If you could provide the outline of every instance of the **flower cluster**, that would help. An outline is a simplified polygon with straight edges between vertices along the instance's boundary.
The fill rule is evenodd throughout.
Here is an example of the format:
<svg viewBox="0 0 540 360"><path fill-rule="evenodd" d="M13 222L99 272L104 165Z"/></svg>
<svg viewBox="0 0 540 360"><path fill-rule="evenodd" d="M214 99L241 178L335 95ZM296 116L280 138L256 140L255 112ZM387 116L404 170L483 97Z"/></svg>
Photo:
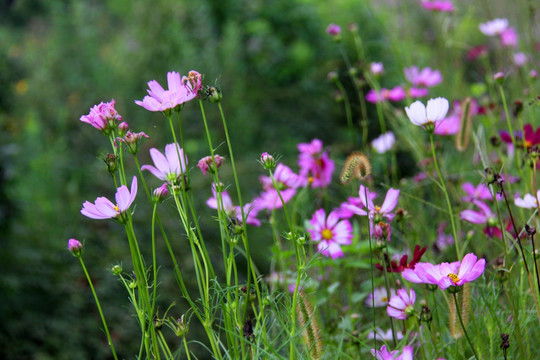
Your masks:
<svg viewBox="0 0 540 360"><path fill-rule="evenodd" d="M122 116L119 115L115 108L115 101L113 98L110 102L106 103L102 102L98 105L93 106L90 110L88 115L81 116L80 121L87 123L91 125L95 128L99 130L107 136L111 131L118 129L118 126L122 119Z"/></svg>

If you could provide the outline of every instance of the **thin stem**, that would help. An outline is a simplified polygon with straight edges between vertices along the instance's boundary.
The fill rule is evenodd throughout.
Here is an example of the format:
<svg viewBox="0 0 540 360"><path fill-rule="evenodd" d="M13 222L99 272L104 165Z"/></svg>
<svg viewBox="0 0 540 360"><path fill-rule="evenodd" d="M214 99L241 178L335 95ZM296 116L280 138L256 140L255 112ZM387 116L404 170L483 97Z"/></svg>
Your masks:
<svg viewBox="0 0 540 360"><path fill-rule="evenodd" d="M460 310L458 304L456 293L453 293L454 301L459 320L462 328L467 340L470 347L476 359L478 359L478 356L474 347L473 346L471 341L469 337L463 322Z"/></svg>
<svg viewBox="0 0 540 360"><path fill-rule="evenodd" d="M118 359L109 331L98 297L88 272L83 261L82 256L78 257L86 277L90 287L96 303L104 328L114 359L118 360Z"/></svg>

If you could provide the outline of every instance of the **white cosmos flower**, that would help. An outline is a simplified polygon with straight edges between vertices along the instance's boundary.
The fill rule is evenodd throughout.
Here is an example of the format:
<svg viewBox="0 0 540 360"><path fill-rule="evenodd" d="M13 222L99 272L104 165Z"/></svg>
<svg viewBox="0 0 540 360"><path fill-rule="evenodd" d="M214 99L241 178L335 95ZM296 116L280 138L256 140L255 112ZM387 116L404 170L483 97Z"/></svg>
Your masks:
<svg viewBox="0 0 540 360"><path fill-rule="evenodd" d="M540 197L540 189L537 193L537 197L533 195L529 194L525 194L523 198L519 198L519 197L514 200L516 206L524 208L529 208L527 209L535 208L538 206L538 202L537 198L539 197Z"/></svg>
<svg viewBox="0 0 540 360"><path fill-rule="evenodd" d="M496 18L496 19L489 21L488 22L479 24L479 30L484 34L488 36L493 36L498 35L504 31L508 26L508 20L503 18Z"/></svg>
<svg viewBox="0 0 540 360"><path fill-rule="evenodd" d="M439 98L433 99L428 100L427 107L421 102L417 101L413 103L408 107L405 108L407 115L412 123L419 126L423 126L430 123L435 123L445 118L449 108L449 103L447 99L440 97Z"/></svg>

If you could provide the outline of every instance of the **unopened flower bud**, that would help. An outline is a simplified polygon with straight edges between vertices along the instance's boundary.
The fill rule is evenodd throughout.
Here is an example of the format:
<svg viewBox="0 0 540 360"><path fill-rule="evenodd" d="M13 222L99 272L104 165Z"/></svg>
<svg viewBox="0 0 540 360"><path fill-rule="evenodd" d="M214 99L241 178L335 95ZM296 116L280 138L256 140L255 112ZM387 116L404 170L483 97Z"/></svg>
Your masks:
<svg viewBox="0 0 540 360"><path fill-rule="evenodd" d="M104 161L106 163L108 172L112 174L113 173L117 170L117 160L115 155L110 153L106 155Z"/></svg>
<svg viewBox="0 0 540 360"><path fill-rule="evenodd" d="M420 316L420 321L422 322L431 323L432 319L432 315L430 310L428 306L422 306L422 308Z"/></svg>
<svg viewBox="0 0 540 360"><path fill-rule="evenodd" d="M450 292L449 293L453 294L461 292L463 290L463 286L451 286L446 289Z"/></svg>
<svg viewBox="0 0 540 360"><path fill-rule="evenodd" d="M220 90L217 88L212 86L208 86L204 91L205 91L204 97L213 103L218 103L222 99L222 95Z"/></svg>
<svg viewBox="0 0 540 360"><path fill-rule="evenodd" d="M493 78L497 84L502 84L504 81L505 76L504 73L500 72L498 72L493 75Z"/></svg>
<svg viewBox="0 0 540 360"><path fill-rule="evenodd" d="M69 239L68 242L68 248L69 250L73 255L74 256L78 258L81 257L82 253L82 245L78 240L74 239Z"/></svg>
<svg viewBox="0 0 540 360"><path fill-rule="evenodd" d="M123 121L118 126L118 133L120 137L124 137L129 129L129 126L127 122Z"/></svg>
<svg viewBox="0 0 540 360"><path fill-rule="evenodd" d="M273 170L276 166L276 162L273 156L269 154L266 152L265 152L261 154L260 161L264 169L269 170Z"/></svg>
<svg viewBox="0 0 540 360"><path fill-rule="evenodd" d="M167 187L167 183L165 183L160 186L160 187L155 189L153 192L153 201L157 203L161 203L169 194L168 188Z"/></svg>
<svg viewBox="0 0 540 360"><path fill-rule="evenodd" d="M329 24L329 25L326 30L327 33L332 36L334 41L336 42L340 42L341 40L341 28L339 25L335 24Z"/></svg>
<svg viewBox="0 0 540 360"><path fill-rule="evenodd" d="M111 268L111 273L112 271L113 275L117 276L121 274L122 272L122 267L119 265L115 265Z"/></svg>
<svg viewBox="0 0 540 360"><path fill-rule="evenodd" d="M205 176L207 175L207 172L215 173L215 172L223 163L225 159L225 158L219 155L214 155L214 159L213 160L211 156L207 156L200 159L197 165Z"/></svg>
<svg viewBox="0 0 540 360"><path fill-rule="evenodd" d="M352 67L348 69L348 72L350 76L356 76L358 73L358 69L357 69L353 67Z"/></svg>

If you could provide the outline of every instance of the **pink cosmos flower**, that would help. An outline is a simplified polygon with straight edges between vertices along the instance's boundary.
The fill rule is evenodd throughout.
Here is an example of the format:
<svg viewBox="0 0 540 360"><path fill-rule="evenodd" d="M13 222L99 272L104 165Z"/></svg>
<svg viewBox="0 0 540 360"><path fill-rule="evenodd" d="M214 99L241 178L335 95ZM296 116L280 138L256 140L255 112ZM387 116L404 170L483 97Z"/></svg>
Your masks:
<svg viewBox="0 0 540 360"><path fill-rule="evenodd" d="M525 194L523 198L518 197L514 199L514 202L516 206L529 209L536 208L538 207L538 199L540 199L540 190L538 190L536 196L529 194Z"/></svg>
<svg viewBox="0 0 540 360"><path fill-rule="evenodd" d="M437 237L434 245L438 251L442 251L452 244L454 244L454 239L452 235L446 234L445 235L444 230L447 224L443 220L439 225L437 229Z"/></svg>
<svg viewBox="0 0 540 360"><path fill-rule="evenodd" d="M381 328L377 327L375 331L370 332L367 336L368 339L375 339L375 338L380 341L381 340L391 341L393 338L392 329L388 329L387 331L383 331ZM403 339L404 337L403 333L399 330L396 334L396 339L399 340Z"/></svg>
<svg viewBox="0 0 540 360"><path fill-rule="evenodd" d="M329 35L336 36L340 34L341 32L341 28L339 25L332 23L330 24L329 24L326 30L326 31Z"/></svg>
<svg viewBox="0 0 540 360"><path fill-rule="evenodd" d="M191 87L192 94L193 93L198 94L199 90L201 90L202 86L202 76L199 72L192 70L188 72L188 76L183 76L182 78L182 82L187 85L185 86Z"/></svg>
<svg viewBox="0 0 540 360"><path fill-rule="evenodd" d="M349 245L353 236L351 223L347 220L339 220L339 218L333 211L326 217L325 209L319 209L314 214L310 222L312 229L307 229L311 236L311 240L318 243L318 251L325 256L329 256L333 259L344 256L340 245Z"/></svg>
<svg viewBox="0 0 540 360"><path fill-rule="evenodd" d="M392 296L389 302L387 309L387 314L391 317L398 318L396 319L404 320L413 315L415 311L414 304L416 299L416 295L413 289L410 289L408 294L407 290L402 288L402 289L397 290L397 294Z"/></svg>
<svg viewBox="0 0 540 360"><path fill-rule="evenodd" d="M366 96L366 100L369 102L374 103L388 100L393 101L400 101L406 98L406 92L401 86L397 86L391 89L382 88L378 93L375 89L370 90Z"/></svg>
<svg viewBox="0 0 540 360"><path fill-rule="evenodd" d="M451 1L437 0L433 0L431 1L421 1L421 5L426 9L434 11L445 12L452 12L454 11L454 7Z"/></svg>
<svg viewBox="0 0 540 360"><path fill-rule="evenodd" d="M402 273L403 278L414 283L420 283L437 285L440 289L444 290L451 286L461 286L478 278L484 272L485 266L485 259L481 259L477 261L477 256L470 252L460 261L435 265L428 263L418 263L413 270L409 268Z"/></svg>
<svg viewBox="0 0 540 360"><path fill-rule="evenodd" d="M388 294L385 287L374 288L373 293L369 293L365 301L365 305L369 307L382 307L387 306L389 301ZM390 289L390 297L396 294L396 289Z"/></svg>
<svg viewBox="0 0 540 360"><path fill-rule="evenodd" d="M160 180L166 181L171 184L175 184L184 173L185 173L186 169L185 159L183 149L182 150L177 143L167 144L165 148L165 156L158 150L154 148L150 149L150 154L155 166L149 165L145 165L141 167L141 170L147 170L149 171Z"/></svg>
<svg viewBox="0 0 540 360"><path fill-rule="evenodd" d="M462 102L458 101L453 101L453 108L451 114L437 123L434 132L434 134L445 136L457 134L459 132L461 124L460 124L464 109L463 110ZM471 99L469 103L469 109L468 109L470 116L478 115L478 104L475 99Z"/></svg>
<svg viewBox="0 0 540 360"><path fill-rule="evenodd" d="M495 36L501 34L503 31L507 29L508 25L508 19L497 18L496 19L489 21L488 22L479 24L479 28L482 33L488 36Z"/></svg>
<svg viewBox="0 0 540 360"><path fill-rule="evenodd" d="M91 125L95 128L107 134L109 133L109 131L117 127L117 123L121 121L122 117L118 113L114 107L115 105L115 101L113 98L110 102L106 103L102 102L98 105L94 105L90 110L88 115L81 116L80 121L87 123Z"/></svg>
<svg viewBox="0 0 540 360"><path fill-rule="evenodd" d="M234 206L231 198L228 192L224 190L221 193L221 197L223 205L222 211L226 213L228 217L235 220L238 224L242 224L242 214L240 206ZM244 213L246 217L246 224L257 226L261 226L261 221L257 217L259 210L254 204L250 203L244 205ZM210 208L217 209L222 207L218 205L218 201L216 196L215 183L212 186L212 193L213 195L206 203Z"/></svg>
<svg viewBox="0 0 540 360"><path fill-rule="evenodd" d="M375 75L379 75L383 73L384 71L384 67L382 62L372 62L370 66L370 68L371 72Z"/></svg>
<svg viewBox="0 0 540 360"><path fill-rule="evenodd" d="M348 197L346 201L341 204L339 208L333 211L342 219L346 218L350 218L355 215L357 210L365 208L365 206L362 201L359 197ZM377 197L377 193L372 193L368 191L368 195L372 200Z"/></svg>
<svg viewBox="0 0 540 360"><path fill-rule="evenodd" d="M477 201L488 200L494 200L489 189L485 184L481 183L475 187L472 183L468 182L462 184L462 190L468 195L462 197L462 201L471 203L475 204ZM497 196L497 200L500 200L500 196L501 195Z"/></svg>
<svg viewBox="0 0 540 360"><path fill-rule="evenodd" d="M296 189L304 184L305 181L298 175L293 172L290 168L280 163L276 167L274 174L274 179L279 189L284 202L288 203L296 193ZM268 176L261 176L260 180L263 186L263 191L260 195L254 202L258 207L269 209L269 210L281 208L283 205L278 193L273 184L272 179Z"/></svg>
<svg viewBox="0 0 540 360"><path fill-rule="evenodd" d="M395 216L392 212L397 205L399 195L400 191L392 188L389 189L386 195L382 206L374 205L372 199L373 197L368 189L367 191L368 195L366 199L366 188L362 185L360 185L359 192L359 197L361 201L362 207L350 204L344 205L345 208L357 215L364 216L369 215L370 220L375 219L377 223L384 217L391 222ZM367 207L368 212L362 208L363 207Z"/></svg>
<svg viewBox="0 0 540 360"><path fill-rule="evenodd" d="M528 61L528 57L522 52L518 52L513 55L513 61L515 65L519 67L525 65Z"/></svg>
<svg viewBox="0 0 540 360"><path fill-rule="evenodd" d="M435 127L436 123L444 119L447 113L449 106L448 100L444 98L440 97L439 98L433 99L428 100L426 108L422 102L418 101L411 104L410 107L404 107L407 115L412 123L419 126L424 126L431 124Z"/></svg>
<svg viewBox="0 0 540 360"><path fill-rule="evenodd" d="M217 169L218 168L222 165L223 161L224 162L225 158L219 155L214 155L213 161L211 156L207 156L200 159L197 165L197 167L199 167L202 172L204 176L206 176L208 171L213 169L211 167L214 162Z"/></svg>
<svg viewBox="0 0 540 360"><path fill-rule="evenodd" d="M115 196L116 204L113 203L105 197L98 197L95 201L95 205L87 201L82 206L81 213L85 216L94 219L115 219L119 221L123 221L123 215L128 209L135 199L137 192L137 179L134 175L131 185L131 191L124 184L118 188Z"/></svg>
<svg viewBox="0 0 540 360"><path fill-rule="evenodd" d="M298 164L300 168L300 177L307 180L308 184L315 188L327 187L331 182L333 173L335 166L334 162L329 157L326 151L323 152L323 146L322 141L318 139L314 139L309 143L301 143L297 145L297 147L300 153L299 155Z"/></svg>
<svg viewBox="0 0 540 360"><path fill-rule="evenodd" d="M432 87L437 85L443 81L443 78L439 70L433 70L429 67L425 68L420 71L418 67L412 65L412 67L404 69L405 76L412 85L424 87Z"/></svg>
<svg viewBox="0 0 540 360"><path fill-rule="evenodd" d="M518 43L518 35L516 31L513 27L508 27L499 34L501 42L501 45L507 47L517 47Z"/></svg>
<svg viewBox="0 0 540 360"><path fill-rule="evenodd" d="M385 134L381 134L379 137L375 138L372 142L372 146L375 150L377 153L382 154L388 151L392 148L395 143L396 140L394 135L391 131L387 131Z"/></svg>
<svg viewBox="0 0 540 360"><path fill-rule="evenodd" d="M71 253L76 257L80 257L80 256L82 252L82 244L77 240L72 238L68 240L68 248Z"/></svg>
<svg viewBox="0 0 540 360"><path fill-rule="evenodd" d="M193 85L190 81L184 82L182 81L179 73L175 72L168 72L167 74L168 90L164 90L160 84L155 79L148 82L149 89L147 91L149 95L145 96L142 101L135 100L136 105L141 106L150 111L162 111L173 110L178 106L193 99L197 96L197 93L193 87Z"/></svg>
<svg viewBox="0 0 540 360"><path fill-rule="evenodd" d="M408 89L408 93L411 98L419 98L427 96L429 94L429 90L425 88L421 88L411 87Z"/></svg>
<svg viewBox="0 0 540 360"><path fill-rule="evenodd" d="M383 345L380 350L372 349L371 350L372 355L378 360L413 360L413 350L412 346L405 346L401 354L400 355L398 350L390 351L387 349L386 345Z"/></svg>
<svg viewBox="0 0 540 360"><path fill-rule="evenodd" d="M149 136L143 132L141 132L135 133L128 130L123 137L117 137L114 142L114 145L117 146L117 142L119 142L123 143L127 146L127 150L132 154L137 154L139 149L139 140L144 137L149 139Z"/></svg>
<svg viewBox="0 0 540 360"><path fill-rule="evenodd" d="M497 226L498 221L495 214L491 211L488 205L483 202L478 200L474 204L479 207L481 211L469 210L470 209L464 210L460 213L460 218L474 224L486 224L484 229L484 233L490 237L496 236L501 237L502 235L501 230Z"/></svg>

